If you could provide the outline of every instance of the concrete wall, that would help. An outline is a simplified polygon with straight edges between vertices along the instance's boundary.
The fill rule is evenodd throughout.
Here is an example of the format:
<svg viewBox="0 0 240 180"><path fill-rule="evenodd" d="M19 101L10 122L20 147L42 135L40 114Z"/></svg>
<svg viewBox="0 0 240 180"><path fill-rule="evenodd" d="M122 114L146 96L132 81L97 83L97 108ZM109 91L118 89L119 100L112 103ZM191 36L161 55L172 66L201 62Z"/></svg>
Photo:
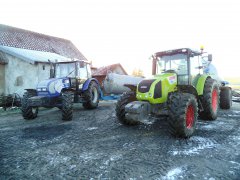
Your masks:
<svg viewBox="0 0 240 180"><path fill-rule="evenodd" d="M5 65L1 64L0 65L0 95L4 93L5 83L5 77L4 79L5 75Z"/></svg>
<svg viewBox="0 0 240 180"><path fill-rule="evenodd" d="M50 70L50 66L47 64L37 63L39 64L31 64L23 60L22 60L10 55L6 55L6 56L8 60L8 64L5 65L5 94L8 94L17 93L22 96L25 91L24 89L28 88L32 88L35 89L38 83L42 80L47 79L49 78Z"/></svg>

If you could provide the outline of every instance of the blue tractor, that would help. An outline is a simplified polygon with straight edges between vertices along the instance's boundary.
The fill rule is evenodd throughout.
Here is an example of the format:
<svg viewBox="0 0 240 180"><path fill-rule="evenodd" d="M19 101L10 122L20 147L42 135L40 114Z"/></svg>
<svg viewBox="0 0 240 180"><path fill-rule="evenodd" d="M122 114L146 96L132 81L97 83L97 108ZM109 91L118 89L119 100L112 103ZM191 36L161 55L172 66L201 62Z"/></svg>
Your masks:
<svg viewBox="0 0 240 180"><path fill-rule="evenodd" d="M42 81L38 84L36 89L27 89L23 96L22 101L22 114L23 118L28 120L33 119L37 117L39 107L45 107L47 108L56 107L62 110L62 119L66 121L72 120L73 114L73 103L82 103L85 109L93 109L98 106L101 90L99 84L97 80L91 77L91 73L90 64L85 61L76 60L68 62L61 62L51 63L50 74L50 79Z"/></svg>

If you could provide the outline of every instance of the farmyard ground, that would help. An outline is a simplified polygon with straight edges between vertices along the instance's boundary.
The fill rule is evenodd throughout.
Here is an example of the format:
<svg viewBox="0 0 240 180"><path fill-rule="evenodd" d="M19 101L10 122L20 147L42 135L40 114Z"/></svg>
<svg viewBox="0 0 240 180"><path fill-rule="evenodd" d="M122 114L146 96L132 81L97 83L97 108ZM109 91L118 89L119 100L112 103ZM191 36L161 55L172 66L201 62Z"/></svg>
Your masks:
<svg viewBox="0 0 240 180"><path fill-rule="evenodd" d="M89 111L84 109L79 105L75 106L74 111L74 120L66 123L61 120L61 112L56 108L40 111L38 116L35 120L27 121L22 118L21 114L17 113L3 114L0 117L0 179L130 179L225 179L240 179L240 103L233 103L233 108L230 110L220 110L219 117L216 121L205 121L199 120L197 129L195 135L189 139L177 139L168 134L166 119L163 118L158 121L151 124L132 127L127 127L122 125L116 120L114 108L115 108L114 102L101 102L98 109Z"/></svg>

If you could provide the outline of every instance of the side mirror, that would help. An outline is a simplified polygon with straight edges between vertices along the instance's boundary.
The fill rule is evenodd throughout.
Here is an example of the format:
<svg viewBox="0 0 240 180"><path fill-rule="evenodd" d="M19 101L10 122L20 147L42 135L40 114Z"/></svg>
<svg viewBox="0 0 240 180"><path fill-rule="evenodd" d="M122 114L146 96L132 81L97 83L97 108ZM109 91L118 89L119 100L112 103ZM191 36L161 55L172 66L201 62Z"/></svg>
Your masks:
<svg viewBox="0 0 240 180"><path fill-rule="evenodd" d="M211 62L212 60L212 54L208 54L208 61Z"/></svg>
<svg viewBox="0 0 240 180"><path fill-rule="evenodd" d="M51 68L50 71L50 78L54 78L54 69Z"/></svg>

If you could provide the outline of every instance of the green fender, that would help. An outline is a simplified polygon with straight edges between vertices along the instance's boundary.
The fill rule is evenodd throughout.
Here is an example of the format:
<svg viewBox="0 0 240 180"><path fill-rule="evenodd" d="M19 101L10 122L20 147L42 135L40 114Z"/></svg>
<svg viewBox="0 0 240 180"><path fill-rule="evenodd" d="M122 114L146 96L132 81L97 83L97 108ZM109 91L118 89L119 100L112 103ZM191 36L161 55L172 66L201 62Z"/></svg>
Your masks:
<svg viewBox="0 0 240 180"><path fill-rule="evenodd" d="M203 95L203 93L205 82L208 77L211 77L208 75L200 75L196 77L196 83L197 81L195 88L196 86L196 88L198 95Z"/></svg>

